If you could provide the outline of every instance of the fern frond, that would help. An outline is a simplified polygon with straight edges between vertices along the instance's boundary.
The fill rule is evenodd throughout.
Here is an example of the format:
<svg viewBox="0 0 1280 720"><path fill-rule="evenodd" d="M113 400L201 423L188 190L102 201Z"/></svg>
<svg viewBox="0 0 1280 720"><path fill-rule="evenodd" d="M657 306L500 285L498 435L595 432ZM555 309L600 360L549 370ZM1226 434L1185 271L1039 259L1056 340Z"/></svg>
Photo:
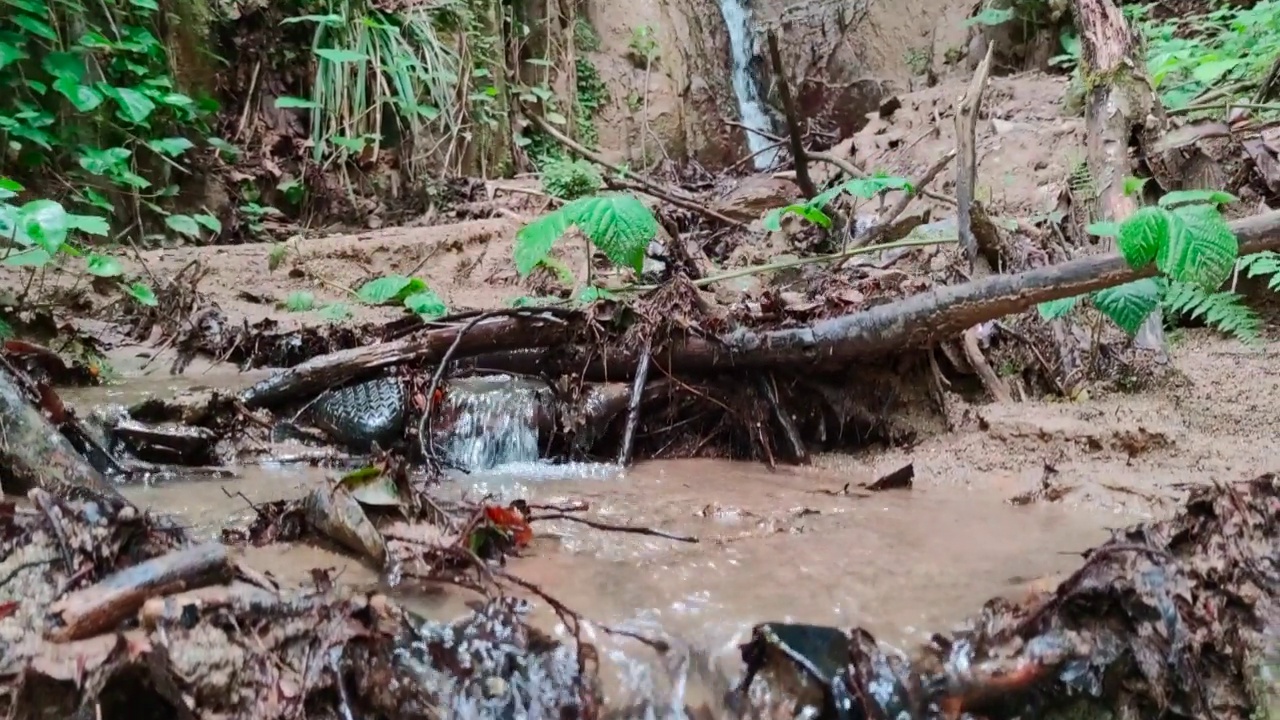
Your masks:
<svg viewBox="0 0 1280 720"><path fill-rule="evenodd" d="M1194 319L1201 319L1207 325L1248 345L1259 345L1261 322L1257 314L1244 303L1244 297L1238 293L1227 291L1209 293L1197 285L1170 281L1161 304L1168 314L1174 316L1186 315Z"/></svg>
<svg viewBox="0 0 1280 720"><path fill-rule="evenodd" d="M1250 278L1269 275L1268 288L1273 291L1280 291L1280 255L1272 251L1265 251L1241 257L1237 262L1239 270L1244 272Z"/></svg>

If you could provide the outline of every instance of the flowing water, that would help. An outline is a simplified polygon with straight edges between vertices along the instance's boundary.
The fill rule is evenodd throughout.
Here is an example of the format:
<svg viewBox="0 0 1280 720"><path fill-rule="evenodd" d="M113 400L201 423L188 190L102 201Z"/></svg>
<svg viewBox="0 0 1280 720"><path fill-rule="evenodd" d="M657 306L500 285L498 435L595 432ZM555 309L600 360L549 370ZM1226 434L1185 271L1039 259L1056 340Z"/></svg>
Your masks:
<svg viewBox="0 0 1280 720"><path fill-rule="evenodd" d="M728 34L731 54L731 80L738 104L741 122L747 130L746 135L749 150L754 154L753 162L756 170L768 170L776 160L778 153L776 149L770 150L771 141L756 131L771 133L773 128L761 96L759 85L751 72L752 44L751 13L747 5L748 0L720 0L720 7Z"/></svg>
<svg viewBox="0 0 1280 720"><path fill-rule="evenodd" d="M502 466L535 463L539 457L539 414L548 393L546 385L501 375L465 379L451 383L444 410L454 418L441 444L444 455L451 465L470 471L490 470Z"/></svg>
<svg viewBox="0 0 1280 720"><path fill-rule="evenodd" d="M584 517L608 525L645 527L700 540L690 543L652 535L604 530L569 520L538 522L538 536L524 556L510 561L508 570L539 585L589 619L654 634L669 634L708 650L728 665L753 625L763 621L794 621L868 628L890 643L913 643L968 616L994 594L1026 592L1028 582L1078 567L1079 552L1106 539L1106 526L1127 524L1129 519L1056 504L1010 505L998 484L968 486L922 473L911 490L855 494L841 489L873 481L880 472L871 457L823 457L810 468L769 470L760 464L710 460L645 462L624 471L608 464L551 464L538 460L533 391L492 381L453 396L461 414L447 452L472 470L457 476L452 491L549 504L588 503ZM198 533L216 536L224 525L245 523L252 515L250 503L301 496L324 481L326 471L307 466L242 466L234 479L168 482L124 490L138 505L177 515ZM361 588L383 587L421 614L442 619L461 614L469 597L455 591L408 586L385 588L375 572L343 555L313 547L279 545L245 550L249 562L287 582L308 582L310 567L333 568L340 581ZM67 395L81 405L107 402L129 403L148 393L168 394L201 378L182 381L141 379L122 386ZM610 641L606 653L643 653L634 641ZM537 615L553 626L556 618L542 606ZM232 378L210 378L206 382L232 386Z"/></svg>

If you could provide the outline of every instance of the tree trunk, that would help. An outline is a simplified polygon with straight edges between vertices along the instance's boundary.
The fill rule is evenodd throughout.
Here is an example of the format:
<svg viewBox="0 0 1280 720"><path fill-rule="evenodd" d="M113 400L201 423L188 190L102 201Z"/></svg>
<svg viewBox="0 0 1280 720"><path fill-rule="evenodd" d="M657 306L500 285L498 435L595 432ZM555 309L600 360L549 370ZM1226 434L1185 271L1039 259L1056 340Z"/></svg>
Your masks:
<svg viewBox="0 0 1280 720"><path fill-rule="evenodd" d="M12 494L25 493L34 488L41 488L62 499L82 492L96 499L110 498L122 502L114 486L85 459L31 401L20 380L5 367L0 366L0 476L4 482L3 492Z"/></svg>
<svg viewBox="0 0 1280 720"><path fill-rule="evenodd" d="M1163 109L1145 72L1146 62L1140 41L1130 28L1113 0L1074 0L1073 5L1081 43L1080 71L1085 86L1086 154L1094 201L1075 211L1075 219L1083 225L1099 220L1122 221L1139 209L1138 198L1124 194L1125 179L1133 174L1129 153L1133 138L1145 139L1158 134L1163 123ZM1138 346L1154 349L1164 347L1162 316L1158 307L1135 336Z"/></svg>

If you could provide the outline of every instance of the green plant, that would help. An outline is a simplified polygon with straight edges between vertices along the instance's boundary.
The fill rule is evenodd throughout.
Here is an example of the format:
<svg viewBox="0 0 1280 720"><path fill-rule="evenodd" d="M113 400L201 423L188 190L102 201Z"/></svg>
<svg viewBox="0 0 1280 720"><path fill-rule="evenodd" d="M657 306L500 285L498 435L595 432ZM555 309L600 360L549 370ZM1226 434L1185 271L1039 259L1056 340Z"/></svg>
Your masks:
<svg viewBox="0 0 1280 720"><path fill-rule="evenodd" d="M577 50L585 52L592 52L599 51L601 47L601 42L599 37L595 30L588 21L582 18L578 18L574 23L573 29L574 37L574 43Z"/></svg>
<svg viewBox="0 0 1280 720"><path fill-rule="evenodd" d="M627 194L606 194L579 198L525 225L517 234L514 246L514 259L518 273L525 278L536 267L547 260L551 249L570 227L577 227L585 236L589 244L595 246L614 264L641 272L647 248L657 233L658 225L653 213L635 196ZM588 258L587 278L590 285L590 260Z"/></svg>
<svg viewBox="0 0 1280 720"><path fill-rule="evenodd" d="M276 99L277 108L309 110L314 162L339 161L380 149L388 119L398 125L401 138L421 142L437 132L451 142L458 139L468 115L460 103L488 103L497 94L496 87L484 80L491 75L485 67L466 72L453 43L436 30L443 17L461 11L456 3L418 7L392 14L355 0L329 0L323 4L324 13L286 18L284 24L314 23L312 52L315 70L308 98L284 96ZM423 173L428 169L426 153L418 153L410 172ZM483 89L469 95L461 91L466 81L479 80Z"/></svg>
<svg viewBox="0 0 1280 720"><path fill-rule="evenodd" d="M179 23L180 16L163 17L153 0L83 4L75 0L6 0L7 10L0 14L0 85L8 89L0 103L0 147L5 150L10 175L19 180L50 179L32 193L43 196L56 189L64 206L120 216L131 215L132 224L145 227L144 209L164 219L164 229L192 237L221 232L221 224L211 213L174 214L164 205L179 193L178 179L193 172L188 164L199 139L214 148L230 148L227 142L209 135L206 121L219 106L207 97L192 97L181 91L171 69L175 62L159 38L166 23Z"/></svg>
<svg viewBox="0 0 1280 720"><path fill-rule="evenodd" d="M543 167L541 181L543 189L550 196L564 200L570 201L596 193L604 186L603 178L594 165L583 159L572 160L554 158L546 161Z"/></svg>
<svg viewBox="0 0 1280 720"><path fill-rule="evenodd" d="M88 277L112 282L126 295L147 306L156 306L157 300L152 289L144 283L126 279L123 265L113 256L90 250L72 240L74 232L102 235L107 233L106 221L99 217L68 213L60 203L47 199L36 199L17 206L9 202L25 189L20 184L8 178L0 177L0 237L6 245L0 265L29 268L33 275L37 271L77 259L84 259L77 280Z"/></svg>
<svg viewBox="0 0 1280 720"><path fill-rule="evenodd" d="M893 190L902 190L913 194L915 190L911 182L907 179L878 172L869 177L852 179L831 188L802 203L797 203L772 210L765 216L763 223L765 228L772 231L781 231L781 218L788 214L797 215L828 230L832 224L832 219L825 210L827 205L841 195L848 194L864 199L870 199L881 193Z"/></svg>
<svg viewBox="0 0 1280 720"><path fill-rule="evenodd" d="M1235 201L1232 195L1219 191L1195 190L1166 193L1155 206L1143 207L1122 222L1096 222L1088 228L1091 234L1114 237L1119 250L1132 269L1140 270L1154 263L1160 275L1097 291L1088 296L1096 308L1132 336L1159 306L1176 315L1187 314L1203 319L1208 325L1248 343L1258 342L1260 321L1237 293L1219 289L1234 272L1237 264L1238 242L1219 210L1219 205ZM1078 296L1039 304L1039 312L1048 320L1068 313L1082 297ZM1135 195L1142 188L1142 181L1126 181L1126 189ZM1260 260L1254 259L1260 273L1265 270Z"/></svg>

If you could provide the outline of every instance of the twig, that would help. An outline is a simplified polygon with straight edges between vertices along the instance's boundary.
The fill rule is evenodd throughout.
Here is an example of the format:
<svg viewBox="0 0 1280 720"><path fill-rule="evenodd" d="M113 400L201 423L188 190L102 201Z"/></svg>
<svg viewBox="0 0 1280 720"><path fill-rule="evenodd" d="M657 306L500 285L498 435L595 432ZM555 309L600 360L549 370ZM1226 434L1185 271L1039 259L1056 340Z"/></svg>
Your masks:
<svg viewBox="0 0 1280 720"><path fill-rule="evenodd" d="M640 191L679 207L699 213L709 218L733 227L744 227L744 223L732 219L718 212L699 204L694 200L681 198L674 195L667 189L653 181L632 172L625 172L619 167L608 162L600 155L586 148L569 138L536 115L527 114L528 119L542 131L575 153L610 170L620 178L631 179L610 179L609 184L620 188Z"/></svg>
<svg viewBox="0 0 1280 720"><path fill-rule="evenodd" d="M958 100L955 111L956 140L959 157L956 168L957 219L960 244L972 273L978 254L977 241L972 228L972 207L976 177L976 126L982 102L982 97L990 71L994 47L991 43L984 58L981 62L965 94Z"/></svg>
<svg viewBox="0 0 1280 720"><path fill-rule="evenodd" d="M649 342L641 355L632 387L629 402L627 420L617 462L619 466L626 467L631 463L632 450L636 429L639 419L640 409L648 374L652 351L651 342Z"/></svg>
<svg viewBox="0 0 1280 720"><path fill-rule="evenodd" d="M808 172L807 159L803 143L800 121L791 93L790 88L782 62L776 33L770 29L767 33L767 45L786 119L788 125L790 145L795 167L797 185L806 198L814 198L818 193Z"/></svg>
<svg viewBox="0 0 1280 720"><path fill-rule="evenodd" d="M695 287L705 287L714 283L746 276L824 262L836 261L860 255L874 253L899 248L917 247L952 243L956 241L946 238L933 239L908 239L890 243L850 249L835 253L792 259L734 270L702 278L691 283ZM611 292L638 292L656 290L659 285L634 285L606 289Z"/></svg>
<svg viewBox="0 0 1280 720"><path fill-rule="evenodd" d="M695 544L700 542L696 536L678 535L655 529L643 527L611 524L584 518L577 515L558 513L543 515L531 516L528 522L552 520L567 520L579 523L598 530L615 532L619 532L659 537L676 541Z"/></svg>

